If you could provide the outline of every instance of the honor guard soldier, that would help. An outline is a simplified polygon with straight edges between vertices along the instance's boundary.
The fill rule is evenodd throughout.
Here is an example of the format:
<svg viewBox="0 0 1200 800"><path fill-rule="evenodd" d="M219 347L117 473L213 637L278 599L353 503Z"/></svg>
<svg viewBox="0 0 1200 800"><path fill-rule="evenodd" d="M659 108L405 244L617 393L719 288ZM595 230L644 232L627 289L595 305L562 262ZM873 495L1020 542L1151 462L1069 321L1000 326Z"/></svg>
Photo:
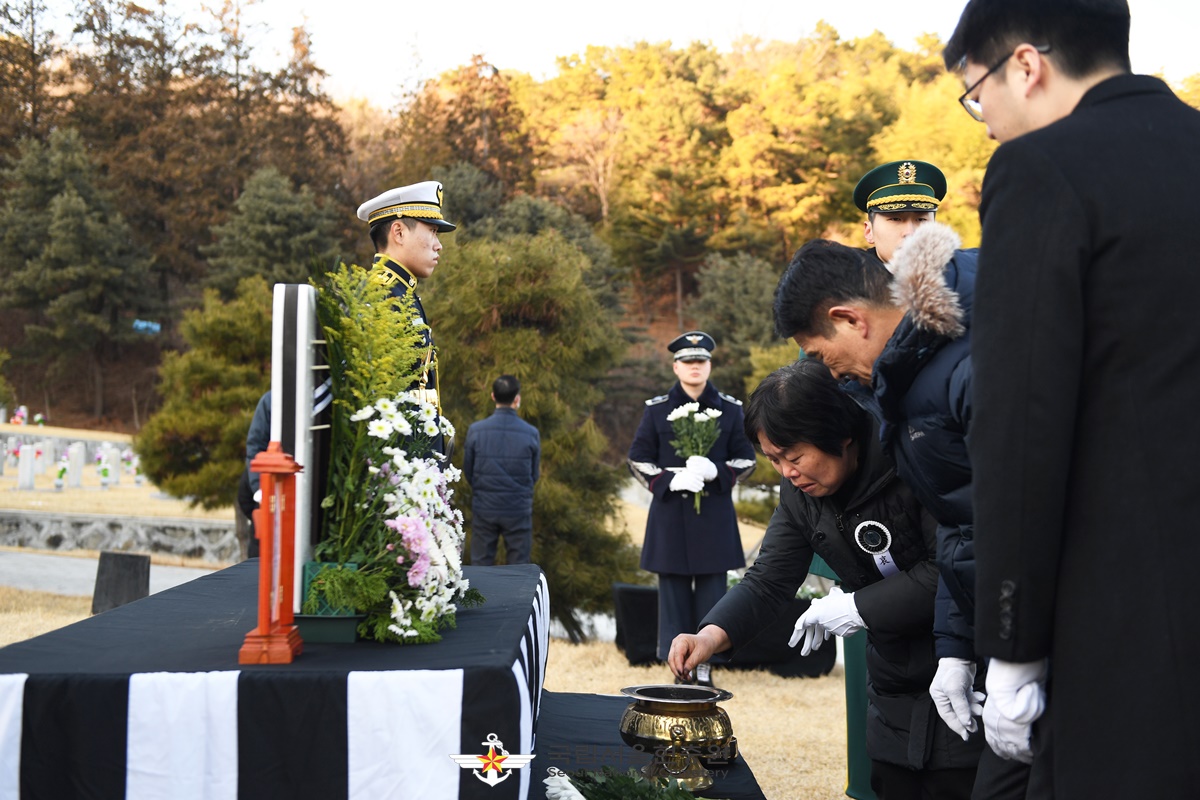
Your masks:
<svg viewBox="0 0 1200 800"><path fill-rule="evenodd" d="M435 406L441 416L441 407L439 394L437 351L434 345L433 333L416 288L418 281L428 279L436 269L442 247L438 237L441 233L455 230L456 226L443 218L443 187L439 181L426 181L392 189L362 204L357 211L358 218L370 224L370 236L376 250L371 271L373 279L389 288L392 297L399 298L410 296L413 306L423 325L423 354L419 377L412 389L418 398ZM439 433L433 449L445 455L449 449Z"/></svg>
<svg viewBox="0 0 1200 800"><path fill-rule="evenodd" d="M640 566L659 575L657 656L665 661L676 634L695 632L700 621L727 591L726 571L746 566L731 492L735 484L755 471L755 449L744 433L741 401L719 392L709 379L715 340L703 331L689 331L669 342L668 349L673 355L673 370L678 380L668 393L647 400L643 416L630 448L628 461L631 472L652 494ZM678 454L672 440L678 440L671 413L687 403L695 403L700 411L717 411L718 437L706 454L685 457ZM698 665L694 677L699 684L712 685L709 664Z"/></svg>
<svg viewBox="0 0 1200 800"><path fill-rule="evenodd" d="M935 166L923 161L905 160L887 163L870 170L860 179L853 192L854 204L868 216L864 224L864 237L873 247L869 249L886 266L890 264L896 250L904 239L923 223L934 220L937 210L947 191L945 175Z"/></svg>

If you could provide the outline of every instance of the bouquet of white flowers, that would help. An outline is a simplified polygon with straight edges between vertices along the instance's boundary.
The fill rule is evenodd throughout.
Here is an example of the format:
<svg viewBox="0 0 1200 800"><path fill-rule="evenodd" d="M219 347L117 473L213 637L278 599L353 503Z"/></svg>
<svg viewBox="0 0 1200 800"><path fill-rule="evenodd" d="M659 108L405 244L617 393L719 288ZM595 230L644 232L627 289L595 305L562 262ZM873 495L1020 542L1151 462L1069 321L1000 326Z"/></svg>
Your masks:
<svg viewBox="0 0 1200 800"><path fill-rule="evenodd" d="M692 402L681 405L668 414L667 419L671 424L676 438L669 443L675 448L676 454L685 460L693 456L706 456L719 437L720 431L717 421L721 415L721 411L714 409L701 410L698 403ZM701 498L705 493L701 492L694 495L695 512L700 513Z"/></svg>

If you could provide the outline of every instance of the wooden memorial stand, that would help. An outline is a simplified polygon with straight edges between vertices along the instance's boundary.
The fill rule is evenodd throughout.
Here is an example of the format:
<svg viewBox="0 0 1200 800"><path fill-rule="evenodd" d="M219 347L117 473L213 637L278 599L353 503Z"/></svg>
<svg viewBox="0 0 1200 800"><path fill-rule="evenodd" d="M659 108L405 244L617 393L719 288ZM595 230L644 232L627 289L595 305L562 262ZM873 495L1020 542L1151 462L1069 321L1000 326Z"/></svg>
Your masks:
<svg viewBox="0 0 1200 800"><path fill-rule="evenodd" d="M272 664L291 663L302 651L303 642L294 621L293 599L296 496L295 475L303 469L290 455L284 452L279 441L271 441L267 450L256 455L250 466L260 477L262 501L255 515L255 532L260 544L258 626L246 635L238 656L239 664Z"/></svg>

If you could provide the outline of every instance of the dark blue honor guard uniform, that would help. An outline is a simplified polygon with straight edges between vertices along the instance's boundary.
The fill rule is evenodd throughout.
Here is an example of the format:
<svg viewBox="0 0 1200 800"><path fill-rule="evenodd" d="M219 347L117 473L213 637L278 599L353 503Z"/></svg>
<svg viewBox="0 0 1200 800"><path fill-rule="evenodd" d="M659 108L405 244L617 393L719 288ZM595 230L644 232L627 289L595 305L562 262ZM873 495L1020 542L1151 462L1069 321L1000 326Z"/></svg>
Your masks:
<svg viewBox="0 0 1200 800"><path fill-rule="evenodd" d="M659 574L659 618L658 657L665 660L673 638L681 632L695 632L698 623L726 591L726 571L746 566L732 496L733 486L755 469L755 450L744 434L742 402L717 391L711 382L695 383L695 389L703 387L696 400L685 391L685 381L696 379L682 376L667 394L649 399L629 451L628 462L631 472L652 494L641 560L641 568ZM721 433L706 457L716 466L716 476L704 482L698 514L693 492L670 488L675 475L686 470L686 459L677 454L671 442L677 437L667 416L678 407L694 401L702 408L721 411L717 421ZM715 344L709 335L690 331L668 345L675 356L677 375L687 363L709 361Z"/></svg>
<svg viewBox="0 0 1200 800"><path fill-rule="evenodd" d="M456 226L444 219L442 213L443 187L438 181L426 181L386 191L358 208L358 217L370 224L372 239L377 249L371 272L372 278L389 289L390 295L398 301L394 308L402 314L410 304L421 324L422 352L417 378L410 390L419 399L437 408L440 426L441 407L438 382L438 364L432 329L416 289L419 277L428 277L436 266L439 247L436 234L455 230ZM427 226L426 235L423 239L419 232L406 234L402 239L391 240L387 234L393 223L401 219L409 221L409 231L415 231L413 220ZM448 457L450 448L440 432L432 443L435 451ZM395 258L398 253L407 264ZM417 260L409 263L409 255Z"/></svg>

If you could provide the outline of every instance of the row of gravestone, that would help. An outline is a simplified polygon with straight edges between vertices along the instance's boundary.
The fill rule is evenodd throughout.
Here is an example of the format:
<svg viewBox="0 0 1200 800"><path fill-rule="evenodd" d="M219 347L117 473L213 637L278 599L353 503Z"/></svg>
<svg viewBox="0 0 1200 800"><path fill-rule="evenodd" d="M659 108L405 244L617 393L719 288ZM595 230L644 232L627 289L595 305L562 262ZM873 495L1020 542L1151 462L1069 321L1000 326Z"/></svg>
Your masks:
<svg viewBox="0 0 1200 800"><path fill-rule="evenodd" d="M36 477L45 474L54 466L66 487L81 487L84 470L89 462L87 443L77 441L64 446L61 439L46 439L31 443L22 441L17 437L9 437L6 448L6 456L0 459L0 474L4 473L5 465L17 467L17 490L34 490ZM116 484L120 481L122 457L122 450L112 443L104 442L95 446L94 461L101 477L101 485Z"/></svg>

